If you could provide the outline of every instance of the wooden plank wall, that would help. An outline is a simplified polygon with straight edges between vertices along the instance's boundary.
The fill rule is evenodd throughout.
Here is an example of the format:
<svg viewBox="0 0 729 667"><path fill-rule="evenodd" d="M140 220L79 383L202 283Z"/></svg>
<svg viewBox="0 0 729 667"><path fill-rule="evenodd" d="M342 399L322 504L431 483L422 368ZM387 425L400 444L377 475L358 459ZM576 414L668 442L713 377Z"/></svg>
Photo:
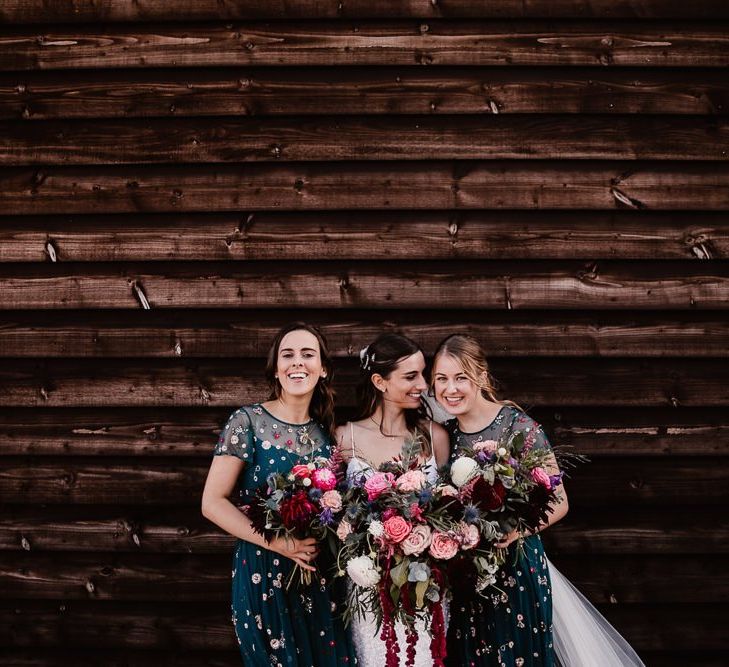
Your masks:
<svg viewBox="0 0 729 667"><path fill-rule="evenodd" d="M729 5L723 0L283 0L87 1L5 0L0 7L0 411L0 643L9 665L235 665L238 661L228 614L230 540L199 516L198 498L217 431L231 408L261 397L262 358L274 329L295 317L322 323L338 359L340 400L351 407L357 350L382 329L404 331L430 349L448 332L467 331L484 341L505 394L530 408L558 443L570 444L593 459L570 480L571 514L548 538L551 557L653 665L724 664L726 623L729 477L729 383L727 311L729 304Z"/></svg>

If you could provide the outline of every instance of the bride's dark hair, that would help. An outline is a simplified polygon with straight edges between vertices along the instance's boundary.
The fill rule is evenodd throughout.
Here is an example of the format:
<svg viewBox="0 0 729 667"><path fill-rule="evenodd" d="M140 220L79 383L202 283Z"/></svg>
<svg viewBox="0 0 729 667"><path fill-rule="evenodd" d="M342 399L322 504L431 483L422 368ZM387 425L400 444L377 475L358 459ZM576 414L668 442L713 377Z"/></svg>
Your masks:
<svg viewBox="0 0 729 667"><path fill-rule="evenodd" d="M371 380L375 373L387 379L403 359L422 351L419 345L406 336L394 333L382 333L373 342L360 352L360 379L356 392L357 396L358 420L371 418L382 401L382 395ZM432 417L428 404L421 400L420 408L404 410L407 429L411 432L417 432L426 444L423 450L423 455L430 456L432 452L429 429L426 424ZM380 432L384 434L381 423L379 423Z"/></svg>
<svg viewBox="0 0 729 667"><path fill-rule="evenodd" d="M312 418L323 427L325 432L334 443L334 429L335 423L334 414L335 394L331 384L334 372L334 368L326 339L319 329L313 325L303 322L294 322L284 326L276 333L268 353L265 371L265 377L271 388L270 400L280 399L281 391L281 386L276 377L278 355L282 340L290 332L302 330L312 334L318 341L322 366L326 372L326 377L320 378L315 388L309 408L309 412Z"/></svg>

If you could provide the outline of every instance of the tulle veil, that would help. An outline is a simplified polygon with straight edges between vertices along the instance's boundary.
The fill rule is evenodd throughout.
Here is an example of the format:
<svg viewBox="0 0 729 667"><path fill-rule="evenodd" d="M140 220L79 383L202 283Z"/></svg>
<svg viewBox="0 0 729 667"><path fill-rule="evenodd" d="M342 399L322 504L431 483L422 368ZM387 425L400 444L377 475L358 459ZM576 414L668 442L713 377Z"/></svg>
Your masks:
<svg viewBox="0 0 729 667"><path fill-rule="evenodd" d="M615 629L552 563L548 561L552 592L554 649L560 667L646 667L629 644Z"/></svg>

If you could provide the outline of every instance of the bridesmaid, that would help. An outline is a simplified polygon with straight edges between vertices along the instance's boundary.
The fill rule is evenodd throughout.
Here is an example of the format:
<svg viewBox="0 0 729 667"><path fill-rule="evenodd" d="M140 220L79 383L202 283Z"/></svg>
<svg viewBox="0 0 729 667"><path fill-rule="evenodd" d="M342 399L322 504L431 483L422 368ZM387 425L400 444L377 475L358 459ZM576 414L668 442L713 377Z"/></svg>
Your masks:
<svg viewBox="0 0 729 667"><path fill-rule="evenodd" d="M448 639L448 665L455 667L502 667L537 666L550 667L556 665L552 631L552 595L548 565L540 537L536 534L525 536L522 549L517 549L518 534L514 532L505 536L499 546L508 550L505 564L497 574L497 584L486 597L460 585L453 592ZM451 458L456 458L459 447L489 440L500 441L505 434L523 432L530 446L548 448L549 444L543 430L514 404L496 399L483 350L475 339L462 335L452 335L440 343L434 355L432 379L436 398L455 418L446 423L451 439ZM559 500L543 529L565 517L569 506L562 486L557 491ZM556 461L551 454L550 475L559 472Z"/></svg>
<svg viewBox="0 0 729 667"><path fill-rule="evenodd" d="M314 539L274 539L269 543L252 529L250 521L238 508L251 502L253 491L264 484L269 473L289 471L296 464L309 462L316 456L329 457L333 424L332 365L323 335L315 328L302 322L283 327L276 335L268 355L266 377L272 389L268 401L241 407L232 414L220 435L202 496L202 512L204 516L237 538L232 565L232 618L243 662L248 667L333 667L356 662L349 638L338 618L338 607L331 599L324 579L315 579L310 586L302 588L295 583L287 592L286 581L295 564L310 571L320 548Z"/></svg>
<svg viewBox="0 0 729 667"><path fill-rule="evenodd" d="M449 454L448 433L438 424L433 422L421 396L428 388L424 378L425 358L419 346L409 338L393 333L383 333L361 352L360 381L357 389L358 405L358 419L338 427L336 433L343 459L347 462L347 478L369 477L384 463L401 455L405 443L416 430L421 437L420 459L430 483L436 483L438 476L438 468L447 463ZM367 667L382 667L387 659L387 647L377 631L377 622L374 616L355 615L352 621L352 635L359 663ZM416 667L432 667L430 630L420 620L416 626L418 639L415 649L414 663ZM400 664L406 664L407 647L405 626L398 622L395 627L400 649Z"/></svg>

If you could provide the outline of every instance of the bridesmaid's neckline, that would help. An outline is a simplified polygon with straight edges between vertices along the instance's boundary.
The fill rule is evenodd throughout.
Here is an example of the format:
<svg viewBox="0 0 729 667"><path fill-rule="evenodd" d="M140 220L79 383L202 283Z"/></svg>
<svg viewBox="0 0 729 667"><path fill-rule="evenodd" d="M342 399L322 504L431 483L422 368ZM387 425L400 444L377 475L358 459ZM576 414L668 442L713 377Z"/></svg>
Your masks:
<svg viewBox="0 0 729 667"><path fill-rule="evenodd" d="M476 435L484 431L492 426L496 421L501 414L508 406L503 405L499 410L491 421L487 425L480 429L474 432L467 432L461 429L456 417L457 426L458 430L464 435L469 436Z"/></svg>
<svg viewBox="0 0 729 667"><path fill-rule="evenodd" d="M283 424L290 426L305 426L313 422L313 418L311 418L305 422L301 423L296 423L288 422L280 418L275 415L262 404L258 404L261 409L267 413L270 417Z"/></svg>

